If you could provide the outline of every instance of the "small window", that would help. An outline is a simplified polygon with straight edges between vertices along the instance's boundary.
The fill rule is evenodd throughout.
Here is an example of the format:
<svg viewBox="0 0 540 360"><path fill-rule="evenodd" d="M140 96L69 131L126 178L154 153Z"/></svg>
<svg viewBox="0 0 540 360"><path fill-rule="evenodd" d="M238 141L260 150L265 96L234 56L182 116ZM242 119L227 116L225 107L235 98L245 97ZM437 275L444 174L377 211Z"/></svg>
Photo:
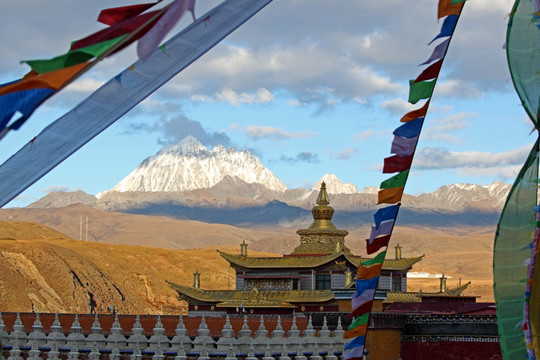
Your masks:
<svg viewBox="0 0 540 360"><path fill-rule="evenodd" d="M316 275L316 289L319 290L326 290L331 288L330 281L330 275L328 274L324 274L326 275L320 274L322 275Z"/></svg>
<svg viewBox="0 0 540 360"><path fill-rule="evenodd" d="M392 291L402 291L401 284L401 277L394 276L392 279Z"/></svg>

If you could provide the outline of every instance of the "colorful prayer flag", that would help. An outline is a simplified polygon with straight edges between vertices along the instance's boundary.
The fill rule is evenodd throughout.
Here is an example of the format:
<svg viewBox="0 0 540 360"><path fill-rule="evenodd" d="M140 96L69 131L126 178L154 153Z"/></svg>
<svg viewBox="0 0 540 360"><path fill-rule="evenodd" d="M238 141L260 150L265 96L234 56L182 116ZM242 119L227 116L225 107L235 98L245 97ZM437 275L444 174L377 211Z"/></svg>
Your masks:
<svg viewBox="0 0 540 360"><path fill-rule="evenodd" d="M436 80L428 81L414 82L414 80L410 80L409 83L410 83L409 96L408 101L412 104L416 103L422 99L426 99L431 97L435 86Z"/></svg>
<svg viewBox="0 0 540 360"><path fill-rule="evenodd" d="M358 347L357 347L350 351L343 354L342 356L344 360L363 360L364 352L364 347L362 346Z"/></svg>
<svg viewBox="0 0 540 360"><path fill-rule="evenodd" d="M354 338L360 336L366 335L367 329L367 324L363 324L365 325L361 325L351 330L347 330L344 334L343 336L345 339L349 339Z"/></svg>
<svg viewBox="0 0 540 360"><path fill-rule="evenodd" d="M369 241L372 242L374 238L378 237L378 236L390 234L393 228L394 221L393 220L391 221L382 222L378 229L372 225L371 230Z"/></svg>
<svg viewBox="0 0 540 360"><path fill-rule="evenodd" d="M425 117L421 117L409 122L405 123L394 130L393 134L404 138L410 138L419 136L423 123Z"/></svg>
<svg viewBox="0 0 540 360"><path fill-rule="evenodd" d="M388 246L389 241L390 239L390 235L384 235L386 236L379 237L370 242L369 239L366 239L366 246L367 254L371 254L376 252L382 248L383 247Z"/></svg>
<svg viewBox="0 0 540 360"><path fill-rule="evenodd" d="M445 18L445 19L441 28L441 32L430 42L429 41L428 45L432 43L438 38L447 37L451 36L455 28L459 16L457 15L450 15Z"/></svg>
<svg viewBox="0 0 540 360"><path fill-rule="evenodd" d="M421 108L411 111L405 115L399 120L402 122L408 122L416 119L420 117L424 117L426 113L429 106L429 99Z"/></svg>
<svg viewBox="0 0 540 360"><path fill-rule="evenodd" d="M411 155L415 151L418 140L418 136L410 138L404 138L399 136L395 136L391 146L391 153L401 157Z"/></svg>
<svg viewBox="0 0 540 360"><path fill-rule="evenodd" d="M161 18L157 22L138 42L137 47L137 51L139 58L143 61L147 59L150 55L159 45L166 35L176 24L181 18L186 11L190 11L193 15L193 19L195 22L194 8L195 0L175 0L168 8Z"/></svg>
<svg viewBox="0 0 540 360"><path fill-rule="evenodd" d="M114 25L122 21L129 19L142 13L160 2L159 1L154 3L138 4L134 5L103 9L98 16L97 21L110 26Z"/></svg>
<svg viewBox="0 0 540 360"><path fill-rule="evenodd" d="M446 39L446 40L437 45L428 59L423 63L418 65L426 65L434 61L443 58L447 50L449 43L450 39Z"/></svg>
<svg viewBox="0 0 540 360"><path fill-rule="evenodd" d="M125 38L126 34L117 38L115 38L91 45L87 47L69 51L65 54L57 56L51 59L37 60L32 60L20 61L23 63L27 63L35 72L40 74L64 68L70 66L86 62L92 58L100 56L114 46L120 41Z"/></svg>
<svg viewBox="0 0 540 360"><path fill-rule="evenodd" d="M361 306L365 303L373 300L375 292L375 288L377 284L375 282L374 288L365 290L360 295L358 292L354 294L351 300L351 303L353 311ZM375 278L378 279L378 276Z"/></svg>
<svg viewBox="0 0 540 360"><path fill-rule="evenodd" d="M415 83L417 82L434 79L438 77L444 59L441 59L431 65L422 72L414 81Z"/></svg>
<svg viewBox="0 0 540 360"><path fill-rule="evenodd" d="M347 329L350 330L351 330L357 327L368 323L369 318L369 314L364 314L360 316L359 316L351 323Z"/></svg>
<svg viewBox="0 0 540 360"><path fill-rule="evenodd" d="M390 173L401 172L405 170L410 169L412 162L414 153L410 155L402 157L395 155L384 159L383 173Z"/></svg>
<svg viewBox="0 0 540 360"><path fill-rule="evenodd" d="M4 130L17 111L21 113L21 117L17 119L15 123L10 125L18 128L28 118L39 105L57 91L49 88L38 88L34 89L30 89L8 93L0 96L0 131Z"/></svg>
<svg viewBox="0 0 540 360"><path fill-rule="evenodd" d="M378 281L378 277L373 277L375 278L367 279L357 279L356 282L356 291L359 297L365 290L375 289Z"/></svg>
<svg viewBox="0 0 540 360"><path fill-rule="evenodd" d="M365 266L377 264L382 264L384 261L386 255L386 251L383 251L375 256L375 257L369 260L362 262L362 265Z"/></svg>
<svg viewBox="0 0 540 360"><path fill-rule="evenodd" d="M389 206L379 209L374 215L375 226L378 230L382 221L390 220L394 220L396 218L398 209L400 207L397 205L391 205L393 206Z"/></svg>
<svg viewBox="0 0 540 360"><path fill-rule="evenodd" d="M365 336L361 336L352 340L352 341L345 345L344 351L345 350L347 350L352 349L358 347L363 347L365 342Z"/></svg>
<svg viewBox="0 0 540 360"><path fill-rule="evenodd" d="M362 304L358 307L354 309L351 313L352 316L359 316L371 312L372 304L373 306L373 301L371 300Z"/></svg>
<svg viewBox="0 0 540 360"><path fill-rule="evenodd" d="M392 188L379 190L378 195L378 200L377 204L385 203L390 204L394 204L400 201L403 195L404 189L404 187L395 187L397 188Z"/></svg>
<svg viewBox="0 0 540 360"><path fill-rule="evenodd" d="M381 264L377 264L372 266L366 267L361 265L358 267L357 274L357 279L369 279L375 277L379 275L382 267L382 262Z"/></svg>
<svg viewBox="0 0 540 360"><path fill-rule="evenodd" d="M453 0L439 0L438 9L438 17L439 19L449 15L459 15L462 9L463 5L463 3L458 3Z"/></svg>
<svg viewBox="0 0 540 360"><path fill-rule="evenodd" d="M406 171L401 172L382 182L380 186L381 189L390 189L400 187L404 187L407 179L408 178L409 170L404 170Z"/></svg>

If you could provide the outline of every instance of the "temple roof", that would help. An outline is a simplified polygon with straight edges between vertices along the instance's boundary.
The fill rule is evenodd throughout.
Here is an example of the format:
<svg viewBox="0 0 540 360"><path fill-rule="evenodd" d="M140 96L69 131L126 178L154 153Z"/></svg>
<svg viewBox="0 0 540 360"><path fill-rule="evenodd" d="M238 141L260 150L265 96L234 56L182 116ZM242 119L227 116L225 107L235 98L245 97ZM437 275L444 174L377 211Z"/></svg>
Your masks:
<svg viewBox="0 0 540 360"><path fill-rule="evenodd" d="M353 265L357 267L365 261L370 260L367 258L363 258L344 252L338 252L333 254L322 256L285 257L250 257L226 253L218 250L221 256L230 263L240 267L251 269L274 268L312 268L324 265L337 259L342 256ZM413 265L422 260L423 256L408 258L403 258L398 260L394 259L385 259L382 269L387 270L404 271L410 269Z"/></svg>
<svg viewBox="0 0 540 360"><path fill-rule="evenodd" d="M320 303L330 301L334 299L334 293L330 290L302 290L280 291L276 290L266 291L254 289L250 290L207 290L185 286L169 282L167 283L182 296L203 302L217 303L216 307L267 307L272 308L277 307L284 308L296 308L295 303Z"/></svg>
<svg viewBox="0 0 540 360"><path fill-rule="evenodd" d="M387 292L386 295L385 303L402 302L420 302L423 296L432 297L458 296L459 296L467 289L471 282L469 282L453 289L448 289L444 292L434 293L430 293L422 292L422 289L418 292Z"/></svg>

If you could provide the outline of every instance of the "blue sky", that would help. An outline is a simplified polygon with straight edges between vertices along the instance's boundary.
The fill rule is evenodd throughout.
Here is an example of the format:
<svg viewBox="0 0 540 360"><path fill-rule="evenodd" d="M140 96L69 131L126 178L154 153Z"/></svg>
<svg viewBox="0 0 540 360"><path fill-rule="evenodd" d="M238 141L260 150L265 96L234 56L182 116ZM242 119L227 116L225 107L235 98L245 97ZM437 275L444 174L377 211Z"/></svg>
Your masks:
<svg viewBox="0 0 540 360"><path fill-rule="evenodd" d="M353 183L359 188L378 185L389 176L381 174L382 160L389 155L392 133L404 113L418 107L406 103L409 79L416 77L424 67L417 66L427 59L438 42L426 45L439 32L441 23L436 20L436 0L405 1L401 0L358 1L300 0L275 0L238 30L13 201L7 206L24 206L54 190L81 190L93 194L112 188L145 158L156 153L162 146L192 135L209 147L219 144L253 151L268 168L290 187L310 187L326 173L336 174L342 181ZM439 78L416 153L406 191L413 194L432 191L443 185L461 182L487 184L498 180L512 182L534 141L530 125L515 93L507 68L504 47L507 16L513 3L509 0L469 0L466 4ZM0 0L9 11L0 11L0 41L4 50L0 67L0 81L6 82L22 76L28 69L20 60L54 57L66 51L71 41L102 29L95 19L101 8L126 5L137 1L114 1L50 0L46 2ZM99 86L136 60L134 49L129 48L97 65L94 69L45 103L19 132L12 132L0 142L0 161L4 161L51 122L73 107ZM217 1L198 0L195 13L200 16ZM174 32L190 22L186 17Z"/></svg>

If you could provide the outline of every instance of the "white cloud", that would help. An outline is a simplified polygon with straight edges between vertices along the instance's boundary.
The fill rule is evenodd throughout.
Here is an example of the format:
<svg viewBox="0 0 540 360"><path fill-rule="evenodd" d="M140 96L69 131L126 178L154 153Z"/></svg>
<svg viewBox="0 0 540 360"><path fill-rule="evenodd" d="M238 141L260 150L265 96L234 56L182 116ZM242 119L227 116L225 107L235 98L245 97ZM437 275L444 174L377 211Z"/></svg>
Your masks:
<svg viewBox="0 0 540 360"><path fill-rule="evenodd" d="M81 190L81 188L79 187L71 187L63 185L51 185L46 188L41 190L42 193L59 192L75 192Z"/></svg>
<svg viewBox="0 0 540 360"><path fill-rule="evenodd" d="M274 139L283 139L304 138L308 138L317 136L317 134L309 131L293 132L288 132L278 128L266 126L254 126L249 126L244 129L247 136L253 139L261 139L265 138Z"/></svg>
<svg viewBox="0 0 540 360"><path fill-rule="evenodd" d="M395 99L386 100L380 103L380 107L390 112L390 113L404 115L410 111L411 111L419 107L410 103L403 98L393 98Z"/></svg>
<svg viewBox="0 0 540 360"><path fill-rule="evenodd" d="M256 91L256 93L239 93L229 88L227 88L216 94L216 99L220 101L227 102L233 105L237 106L241 104L267 103L272 101L274 99L274 95L271 92L264 88L261 88Z"/></svg>
<svg viewBox="0 0 540 360"><path fill-rule="evenodd" d="M392 131L388 130L377 130L369 129L357 134L353 135L353 140L357 141L361 141L368 138L373 138L378 137L376 138L387 136Z"/></svg>
<svg viewBox="0 0 540 360"><path fill-rule="evenodd" d="M456 143L462 141L461 137L451 134L453 132L466 128L469 124L465 119L472 116L476 116L475 114L463 113L459 113L454 115L453 115L446 118L430 121L426 123L426 128L422 136L423 139L427 140L448 141L446 142Z"/></svg>
<svg viewBox="0 0 540 360"><path fill-rule="evenodd" d="M531 145L526 146L500 153L481 152L477 151L457 152L453 152L440 148L424 148L419 150L416 155L412 167L421 170L437 170L448 169L457 171L460 174L478 176L488 176L508 179L516 176L530 151Z"/></svg>

